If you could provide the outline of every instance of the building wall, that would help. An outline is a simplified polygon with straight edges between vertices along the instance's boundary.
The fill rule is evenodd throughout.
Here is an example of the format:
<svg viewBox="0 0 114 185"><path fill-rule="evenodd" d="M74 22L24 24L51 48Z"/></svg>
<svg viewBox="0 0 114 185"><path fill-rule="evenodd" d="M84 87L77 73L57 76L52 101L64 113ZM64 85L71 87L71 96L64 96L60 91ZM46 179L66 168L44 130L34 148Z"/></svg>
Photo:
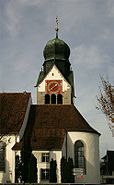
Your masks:
<svg viewBox="0 0 114 185"><path fill-rule="evenodd" d="M68 83L60 72L55 65L54 65L50 72L47 75L43 81L38 85L37 92L37 103L40 104L45 104L45 81L48 80L62 80L62 90L63 100L63 104L71 104L71 87L69 83Z"/></svg>
<svg viewBox="0 0 114 185"><path fill-rule="evenodd" d="M31 96L30 96L27 107L25 115L22 126L19 132L18 142L21 140L24 134L27 123L29 115L30 109L31 103L32 105L32 100Z"/></svg>
<svg viewBox="0 0 114 185"><path fill-rule="evenodd" d="M84 132L68 132L67 137L67 157L72 157L74 161L74 145L77 140L81 140L84 144L85 150L84 149L86 164L86 173L83 177L83 179L77 179L75 176L75 182L78 183L92 183L96 184L100 183L100 167L99 150L99 136L97 134Z"/></svg>
<svg viewBox="0 0 114 185"><path fill-rule="evenodd" d="M62 157L68 158L67 157L66 152L67 154L66 149L66 133L64 139L64 140L62 148Z"/></svg>
<svg viewBox="0 0 114 185"><path fill-rule="evenodd" d="M37 170L38 178L38 183L45 183L43 182L42 182L41 178L41 174L40 173L41 169L47 169L45 168L50 169L50 163L48 162L49 163L45 162L42 162L41 157L43 152L44 153L49 153L50 157L50 162L52 158L53 159L56 160L57 164L57 183L60 183L61 181L60 165L60 161L62 157L62 152L60 151L34 151L32 152L35 157L36 157L37 161L37 166L38 172ZM49 182L48 180L47 183Z"/></svg>
<svg viewBox="0 0 114 185"><path fill-rule="evenodd" d="M17 137L14 135L12 136L4 136L2 139L2 141L6 143L5 156L6 161L5 164L5 170L4 172L0 172L0 183L6 183L10 182L14 183L15 181L15 151L12 150L12 148L14 145L16 141Z"/></svg>

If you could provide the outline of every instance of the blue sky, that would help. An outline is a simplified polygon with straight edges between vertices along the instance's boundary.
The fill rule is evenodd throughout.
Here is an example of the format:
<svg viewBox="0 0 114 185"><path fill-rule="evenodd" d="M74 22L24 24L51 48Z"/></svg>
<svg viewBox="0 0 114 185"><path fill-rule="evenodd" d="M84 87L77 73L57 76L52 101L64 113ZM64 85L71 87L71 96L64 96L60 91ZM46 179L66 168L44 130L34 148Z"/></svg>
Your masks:
<svg viewBox="0 0 114 185"><path fill-rule="evenodd" d="M114 0L0 0L0 92L19 92L28 91L32 93L33 102L36 103L36 90L33 85L36 85L38 75L44 60L43 55L43 50L48 40L55 38L55 22L56 16L58 16L59 22L59 38L65 41L69 46L71 50L70 61L71 62L75 77L75 87L76 97L75 105L91 126L98 130L101 134L100 141L100 152L102 157L107 149L114 149L114 140L108 126L108 123L105 117L100 111L96 110L97 103L96 96L99 92L100 80L100 75L106 78L108 78L112 85L114 85Z"/></svg>

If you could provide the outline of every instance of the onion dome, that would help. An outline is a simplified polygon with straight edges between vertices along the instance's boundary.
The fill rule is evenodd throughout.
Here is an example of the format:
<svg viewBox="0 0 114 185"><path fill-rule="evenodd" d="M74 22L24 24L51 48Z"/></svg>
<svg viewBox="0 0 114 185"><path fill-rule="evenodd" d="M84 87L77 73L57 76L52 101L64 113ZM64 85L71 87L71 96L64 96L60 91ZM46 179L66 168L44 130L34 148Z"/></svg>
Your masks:
<svg viewBox="0 0 114 185"><path fill-rule="evenodd" d="M45 47L43 52L45 60L45 61L54 60L52 59L56 60L54 59L64 60L68 60L70 55L70 49L68 45L62 40L61 40L57 37L53 39L48 41Z"/></svg>

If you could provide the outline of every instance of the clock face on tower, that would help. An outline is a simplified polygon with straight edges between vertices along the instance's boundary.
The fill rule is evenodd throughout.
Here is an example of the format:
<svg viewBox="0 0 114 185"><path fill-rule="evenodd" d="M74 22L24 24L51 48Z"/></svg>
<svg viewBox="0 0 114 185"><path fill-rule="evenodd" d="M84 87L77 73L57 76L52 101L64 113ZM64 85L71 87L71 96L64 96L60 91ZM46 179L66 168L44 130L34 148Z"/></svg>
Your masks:
<svg viewBox="0 0 114 185"><path fill-rule="evenodd" d="M62 80L46 80L46 87L45 85L46 94L61 94L62 92Z"/></svg>

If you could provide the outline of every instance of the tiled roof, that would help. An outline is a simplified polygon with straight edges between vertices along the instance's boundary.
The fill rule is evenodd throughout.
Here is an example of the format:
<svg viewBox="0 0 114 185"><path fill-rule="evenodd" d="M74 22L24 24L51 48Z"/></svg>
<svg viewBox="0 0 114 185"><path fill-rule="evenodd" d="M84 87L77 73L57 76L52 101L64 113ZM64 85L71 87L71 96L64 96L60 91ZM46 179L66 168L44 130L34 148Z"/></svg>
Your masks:
<svg viewBox="0 0 114 185"><path fill-rule="evenodd" d="M51 150L51 149L55 150L59 150L62 148L64 140L65 132L68 131L76 131L89 132L94 133L100 135L97 131L92 128L82 116L79 112L75 107L74 105L31 105L31 106L27 127L27 135L28 139L31 137L32 150ZM16 150L20 149L20 144L17 143L12 149ZM32 133L32 138L31 136Z"/></svg>
<svg viewBox="0 0 114 185"><path fill-rule="evenodd" d="M90 132L94 133L99 134L96 130L91 127L79 112L74 105L32 105L31 107L29 120L29 124L35 125L34 126L35 129L48 128L52 129L54 128L63 129L71 131L81 131Z"/></svg>
<svg viewBox="0 0 114 185"><path fill-rule="evenodd" d="M64 129L50 128L52 129L48 128L43 128L45 129L41 128L41 129L34 128L32 134L32 149L35 150L53 150L51 149L56 150L58 150L62 148L65 134L65 130Z"/></svg>
<svg viewBox="0 0 114 185"><path fill-rule="evenodd" d="M28 136L29 138L32 130L32 149L34 150L38 150L49 149L53 148L53 150L61 149L62 148L65 134L66 131L76 131L89 132L94 133L99 135L99 133L90 126L87 122L82 116L79 112L74 105L32 105L30 111L28 123L28 129L27 127L28 132Z"/></svg>
<svg viewBox="0 0 114 185"><path fill-rule="evenodd" d="M17 133L18 133L21 127L22 126L26 111L30 95L30 93L26 93L27 92L23 93L0 93L0 133L10 134Z"/></svg>
<svg viewBox="0 0 114 185"><path fill-rule="evenodd" d="M32 150L36 151L34 150L61 150L61 149L63 145L65 133L65 129L44 129L46 128L38 129L34 129L33 127L32 134L32 138L31 140ZM16 143L12 149L15 150L21 150L22 146L22 142L18 143ZM28 134L28 137L30 137L30 134Z"/></svg>
<svg viewBox="0 0 114 185"><path fill-rule="evenodd" d="M53 137L49 136L51 137L37 137L37 140L33 142L32 143L32 150L55 150L53 151L57 150L61 150L61 149L63 145L64 138L62 137L56 137L58 136Z"/></svg>

